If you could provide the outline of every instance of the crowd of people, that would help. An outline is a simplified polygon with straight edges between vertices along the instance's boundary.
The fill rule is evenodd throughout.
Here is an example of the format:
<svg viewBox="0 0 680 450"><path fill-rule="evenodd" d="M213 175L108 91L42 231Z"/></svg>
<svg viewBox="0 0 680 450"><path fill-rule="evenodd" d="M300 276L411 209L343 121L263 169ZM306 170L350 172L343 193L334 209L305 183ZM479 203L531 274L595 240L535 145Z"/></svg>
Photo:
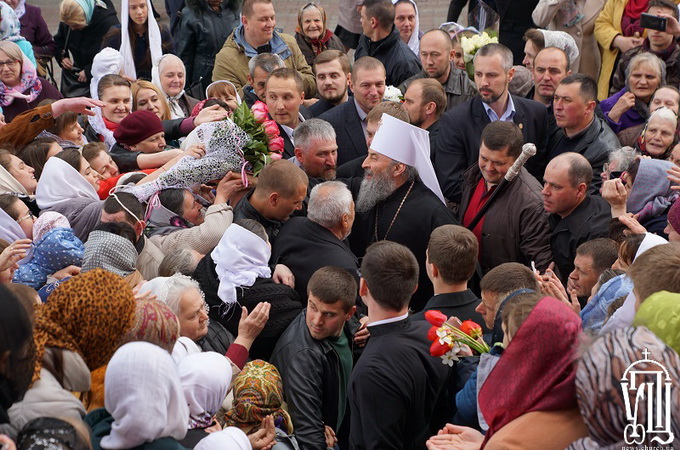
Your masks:
<svg viewBox="0 0 680 450"><path fill-rule="evenodd" d="M150 0L60 0L58 30L49 30L39 8L21 0L2 0L0 6L0 445L4 449L303 449L562 449L679 448L680 436L680 29L678 4L671 0L471 0L466 25L456 23L467 1L453 0L440 28L422 29L416 0L340 0L338 17L329 18L320 3L300 5L295 30L278 29L273 0L165 0L166 24ZM487 31L499 39L471 50L474 36ZM475 29L485 15L498 19L489 29ZM61 66L58 84L51 68Z"/></svg>

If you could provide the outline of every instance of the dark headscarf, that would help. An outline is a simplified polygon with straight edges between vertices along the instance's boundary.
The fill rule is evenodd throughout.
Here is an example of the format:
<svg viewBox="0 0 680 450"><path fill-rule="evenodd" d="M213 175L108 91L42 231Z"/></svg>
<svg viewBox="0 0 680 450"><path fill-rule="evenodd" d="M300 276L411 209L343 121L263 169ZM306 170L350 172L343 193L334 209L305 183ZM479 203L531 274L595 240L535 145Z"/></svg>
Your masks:
<svg viewBox="0 0 680 450"><path fill-rule="evenodd" d="M84 437L80 435L73 425L60 419L51 417L43 417L32 420L21 431L17 440L17 450L86 450L90 449L89 442L82 441Z"/></svg>

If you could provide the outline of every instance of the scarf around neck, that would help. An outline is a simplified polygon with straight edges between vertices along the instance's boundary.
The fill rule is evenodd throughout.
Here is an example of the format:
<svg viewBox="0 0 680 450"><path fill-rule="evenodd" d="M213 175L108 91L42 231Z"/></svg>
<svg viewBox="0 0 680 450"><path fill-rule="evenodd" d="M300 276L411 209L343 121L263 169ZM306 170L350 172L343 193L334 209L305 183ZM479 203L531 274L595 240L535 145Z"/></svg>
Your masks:
<svg viewBox="0 0 680 450"><path fill-rule="evenodd" d="M21 65L20 81L16 86L10 87L0 81L0 105L4 107L11 105L15 98L22 99L29 103L34 101L42 92L42 82L38 77L36 69L32 62L26 56L23 52L21 52L22 58Z"/></svg>

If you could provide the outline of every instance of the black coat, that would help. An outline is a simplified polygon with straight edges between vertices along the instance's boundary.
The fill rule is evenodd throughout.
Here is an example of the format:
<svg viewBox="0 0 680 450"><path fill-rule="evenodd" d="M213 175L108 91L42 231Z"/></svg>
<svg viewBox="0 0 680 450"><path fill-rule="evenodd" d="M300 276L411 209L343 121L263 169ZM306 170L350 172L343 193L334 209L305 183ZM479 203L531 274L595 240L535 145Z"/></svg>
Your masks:
<svg viewBox="0 0 680 450"><path fill-rule="evenodd" d="M320 115L333 108L338 105L335 105L322 98L320 98L317 102L311 105L308 109L312 117L319 117Z"/></svg>
<svg viewBox="0 0 680 450"><path fill-rule="evenodd" d="M409 78L420 72L422 68L419 58L401 39L399 32L394 25L391 32L383 41L373 42L364 34L360 36L358 45L355 51L355 61L364 56L371 56L381 61L385 67L386 73L386 84L397 87Z"/></svg>
<svg viewBox="0 0 680 450"><path fill-rule="evenodd" d="M223 325L233 336L238 336L238 324L241 317L241 311L240 306L245 306L249 312L262 301L271 303L270 317L265 328L255 340L250 350L250 358L268 360L280 336L297 315L302 311L303 307L295 290L286 285L274 283L271 278L258 278L252 286L248 287L237 288L237 304L229 310L218 296L219 280L216 273L216 265L212 258L212 253L208 253L199 263L192 277L197 281L205 295L205 299L209 307L209 317Z"/></svg>
<svg viewBox="0 0 680 450"><path fill-rule="evenodd" d="M92 63L95 56L100 51L103 38L112 26L119 24L115 8L111 0L103 0L107 6L106 10L96 5L91 20L88 26L81 30L71 30L67 25L62 22L59 23L57 34L53 37L56 44L56 56L57 60L61 65L61 60L69 55L62 53L66 49L71 53L74 66L85 71L87 77L88 83L91 79L91 73ZM68 43L65 42L68 34Z"/></svg>
<svg viewBox="0 0 680 450"><path fill-rule="evenodd" d="M551 214L549 220L551 231L550 242L554 260L559 278L565 285L569 275L574 269L574 260L578 246L583 243L596 238L609 237L609 225L611 221L611 207L601 196L588 195L583 201L569 216L562 218L556 214Z"/></svg>
<svg viewBox="0 0 680 450"><path fill-rule="evenodd" d="M142 36L136 35L136 47L133 52L133 57L137 79L144 79L150 81L152 74L151 75L152 64L149 46L149 36L147 30ZM110 47L120 51L121 41L121 25L116 25L110 29L104 37L101 48ZM161 36L161 49L163 54L172 53L174 52L172 36L166 25L159 25Z"/></svg>
<svg viewBox="0 0 680 450"><path fill-rule="evenodd" d="M307 295L307 285L312 275L319 269L326 266L335 266L346 270L352 274L358 283L359 279L357 270L359 266L357 258L351 251L346 241L342 241L326 228L304 217L293 217L286 222L282 228L272 249L272 262L279 264L285 264L293 273L295 277L295 288L303 302L306 303Z"/></svg>
<svg viewBox="0 0 680 450"><path fill-rule="evenodd" d="M450 367L429 353L430 342L426 337L431 324L424 321L413 321L408 318L400 321L369 327L371 336L365 349L354 369L350 380L349 397L351 412L350 449L424 449L426 440L437 433L437 428L448 418L436 415L437 405L449 399L443 399L444 386L451 371Z"/></svg>
<svg viewBox="0 0 680 450"><path fill-rule="evenodd" d="M277 123L279 130L280 135L284 141L284 150L283 155L286 160L295 156L295 146L293 142L285 131L280 124ZM313 117L307 108L301 105L299 110L299 114L306 120L307 120ZM298 122L302 124L302 121Z"/></svg>
<svg viewBox="0 0 680 450"><path fill-rule="evenodd" d="M598 194L602 183L601 176L603 165L608 162L609 153L621 147L616 135L606 123L606 122L598 117L594 117L593 121L586 131L575 139L566 138L562 128L556 128L549 137L548 142L548 158L549 160L565 152L574 152L582 154L591 164L593 171L593 179L590 186L590 194Z"/></svg>
<svg viewBox="0 0 680 450"><path fill-rule="evenodd" d="M482 302L469 288L468 290L454 293L436 294L428 301L423 310L410 316L412 320L425 320L424 313L430 310L438 310L449 317L454 316L458 317L461 321L470 320L474 321L482 327L484 333L489 332L482 316L474 309Z"/></svg>
<svg viewBox="0 0 680 450"><path fill-rule="evenodd" d="M203 93L212 80L212 73L216 54L220 51L227 38L240 23L240 2L231 0L222 2L222 8L219 14L206 5L206 0L186 0L186 5L182 11L178 24L179 31L175 34L175 50L186 66L186 86L190 88L201 79L201 90Z"/></svg>
<svg viewBox="0 0 680 450"><path fill-rule="evenodd" d="M234 222L244 219L251 219L256 221L264 227L271 245L274 245L277 236L283 224L277 220L269 220L262 216L252 205L249 200L251 198L253 191L251 191L242 198L233 210Z"/></svg>
<svg viewBox="0 0 680 450"><path fill-rule="evenodd" d="M365 253L367 247L378 240L390 240L406 246L412 251L418 262L420 271L419 275L418 288L411 300L410 308L415 311L420 311L433 294L432 285L427 276L425 260L425 253L431 233L437 227L448 224L459 224L452 213L433 192L418 179L407 197L399 211L399 207L411 184L407 182L399 188L390 196L367 213L357 214L349 239L352 251L357 257L362 257ZM376 235L376 214L377 218L377 238ZM389 227L394 218L393 227Z"/></svg>
<svg viewBox="0 0 680 450"><path fill-rule="evenodd" d="M434 167L444 195L450 202L459 203L461 198L463 183L462 173L469 167L478 162L482 130L491 122L478 95L474 98L446 112L440 120L440 131L437 138L434 159ZM547 140L547 114L545 106L537 102L512 95L512 99L516 110L513 121L521 127L525 142L536 143L537 155L531 158L525 166L530 173L541 180L545 166L545 152Z"/></svg>
<svg viewBox="0 0 680 450"><path fill-rule="evenodd" d="M336 134L336 142L338 146L338 158L337 165L339 166L349 161L367 154L366 135L365 137L360 119L356 109L356 104L351 98L350 100L327 111L319 116L318 118L329 122L335 130Z"/></svg>

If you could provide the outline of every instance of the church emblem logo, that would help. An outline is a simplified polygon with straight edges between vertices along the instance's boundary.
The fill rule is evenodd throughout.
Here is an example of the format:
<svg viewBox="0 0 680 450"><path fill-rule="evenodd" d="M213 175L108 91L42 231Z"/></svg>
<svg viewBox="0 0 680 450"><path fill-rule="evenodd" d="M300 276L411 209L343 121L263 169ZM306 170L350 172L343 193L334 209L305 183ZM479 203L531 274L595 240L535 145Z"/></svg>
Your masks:
<svg viewBox="0 0 680 450"><path fill-rule="evenodd" d="M626 369L621 380L621 386L625 403L626 418L629 423L624 430L624 440L629 445L640 445L651 436L650 442L665 446L674 440L674 434L671 428L671 400L672 380L666 368L659 362L649 358L650 352L645 347L644 358L633 363ZM640 416L640 410L646 410L646 419ZM645 426L638 422L646 422Z"/></svg>

